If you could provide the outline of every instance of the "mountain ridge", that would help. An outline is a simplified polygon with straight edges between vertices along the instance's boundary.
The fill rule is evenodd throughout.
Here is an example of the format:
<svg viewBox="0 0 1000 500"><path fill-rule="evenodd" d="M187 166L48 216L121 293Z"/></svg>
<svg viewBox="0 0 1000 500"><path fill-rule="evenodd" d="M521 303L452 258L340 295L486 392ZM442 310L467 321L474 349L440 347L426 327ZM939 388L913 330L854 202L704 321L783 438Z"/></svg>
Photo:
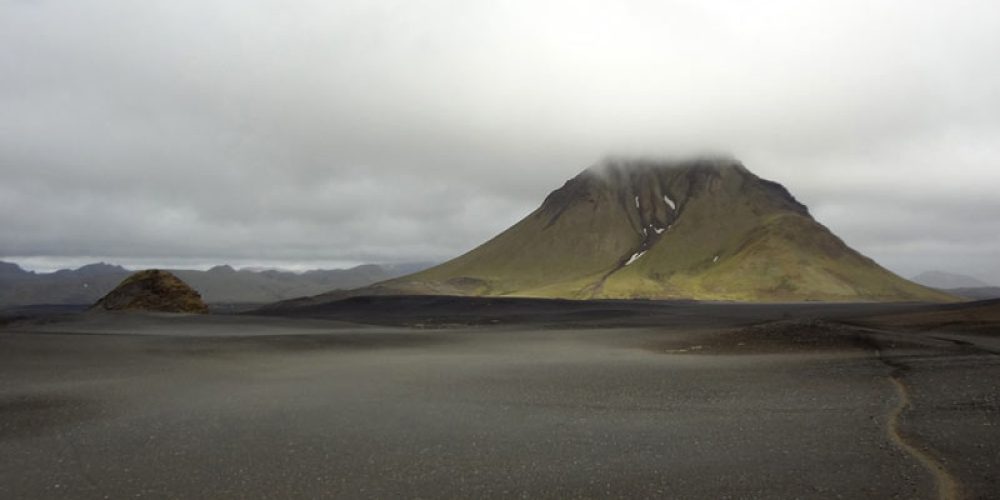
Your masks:
<svg viewBox="0 0 1000 500"><path fill-rule="evenodd" d="M333 289L352 289L413 272L414 267L428 267L424 264L414 264L382 265L367 264L346 269L319 269L296 273L288 271L235 269L228 265L218 265L206 271L190 270L170 270L200 293L206 302L215 304L232 303L264 303L323 293ZM74 305L91 304L110 291L133 272L121 266L104 263L88 264L76 269L63 269L48 273L41 273L25 270L14 263L0 261L0 307L10 307L43 304L56 305Z"/></svg>

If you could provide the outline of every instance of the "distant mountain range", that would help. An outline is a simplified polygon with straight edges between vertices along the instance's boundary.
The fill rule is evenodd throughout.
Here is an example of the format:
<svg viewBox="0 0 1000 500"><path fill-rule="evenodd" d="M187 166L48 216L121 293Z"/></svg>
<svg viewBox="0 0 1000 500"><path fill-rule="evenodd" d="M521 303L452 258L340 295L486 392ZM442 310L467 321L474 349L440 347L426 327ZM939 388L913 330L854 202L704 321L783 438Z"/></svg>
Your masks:
<svg viewBox="0 0 1000 500"><path fill-rule="evenodd" d="M959 288L941 289L944 291L953 295L970 300L983 300L1000 298L1000 287L990 287L979 287Z"/></svg>
<svg viewBox="0 0 1000 500"><path fill-rule="evenodd" d="M934 270L924 272L914 277L911 281L930 287L941 290L958 297L973 300L983 300L1000 298L1000 287L991 285L974 277L962 274Z"/></svg>
<svg viewBox="0 0 1000 500"><path fill-rule="evenodd" d="M970 288L977 288L990 287L991 285L974 277L967 275L935 270L924 272L912 278L912 281L930 287L941 289Z"/></svg>
<svg viewBox="0 0 1000 500"><path fill-rule="evenodd" d="M339 289L352 289L411 273L427 267L432 264L414 263L387 266L370 264L347 269L316 270L299 273L275 270L237 270L227 265L217 266L206 271L190 270L171 270L171 272L200 293L205 302L212 304L241 303L265 303L312 295ZM16 264L0 261L0 307L46 304L92 304L113 289L133 272L121 266L103 263L89 264L74 270L65 269L50 273L38 273L24 270Z"/></svg>
<svg viewBox="0 0 1000 500"><path fill-rule="evenodd" d="M686 161L666 161L637 159L609 160L584 171L550 194L540 207L512 227L464 255L427 270L346 293L336 292L271 307L276 308L314 307L352 295L429 295L506 296L582 299L677 299L761 301L953 301L953 296L903 279L851 248L818 221L782 185L756 176L736 160L725 158L703 158Z"/></svg>

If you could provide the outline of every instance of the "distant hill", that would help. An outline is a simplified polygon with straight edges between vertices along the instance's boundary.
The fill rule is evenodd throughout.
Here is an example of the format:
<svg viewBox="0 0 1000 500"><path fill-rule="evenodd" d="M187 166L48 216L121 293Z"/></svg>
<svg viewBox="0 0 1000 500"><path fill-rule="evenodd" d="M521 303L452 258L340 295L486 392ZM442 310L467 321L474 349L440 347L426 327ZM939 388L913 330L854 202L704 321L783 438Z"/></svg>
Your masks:
<svg viewBox="0 0 1000 500"><path fill-rule="evenodd" d="M582 299L607 298L693 299L763 301L951 301L954 297L903 279L854 250L823 226L780 184L757 177L736 160L722 158L706 158L687 161L613 160L589 168L549 195L540 207L509 229L471 251L441 265L410 275L344 294L334 293L292 303L288 307L305 307L354 295L420 295L511 296Z"/></svg>
<svg viewBox="0 0 1000 500"><path fill-rule="evenodd" d="M415 263L390 266L364 265L349 269L317 270L300 273L272 270L236 270L229 266L218 266L206 271L180 270L170 271L200 293L205 302L212 304L229 303L264 303L327 292L331 290L356 288L409 273L429 265ZM5 307L41 304L92 304L113 289L133 272L120 266L102 263L88 265L72 270L61 270L51 273L39 273L27 271L12 263L0 262L0 307Z"/></svg>
<svg viewBox="0 0 1000 500"><path fill-rule="evenodd" d="M970 288L982 288L989 287L990 285L976 278L966 275L955 273L934 270L924 272L914 277L912 281L928 287L943 289Z"/></svg>

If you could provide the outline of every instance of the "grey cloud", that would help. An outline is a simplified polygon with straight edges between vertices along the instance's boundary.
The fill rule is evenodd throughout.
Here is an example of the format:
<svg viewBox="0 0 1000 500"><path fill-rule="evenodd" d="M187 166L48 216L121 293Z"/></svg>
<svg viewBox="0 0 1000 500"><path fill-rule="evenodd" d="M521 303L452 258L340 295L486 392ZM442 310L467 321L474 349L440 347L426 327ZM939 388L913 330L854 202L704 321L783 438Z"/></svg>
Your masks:
<svg viewBox="0 0 1000 500"><path fill-rule="evenodd" d="M855 247L905 275L936 267L975 274L1000 284L999 209L992 192L1000 183L1000 62L1000 7L994 2L650 2L295 2L137 2L88 0L79 2L13 1L0 8L0 255L73 260L88 256L137 261L355 262L446 259L474 246L521 218L567 178L607 154L654 155L717 149L734 154L758 174L785 183L825 223Z"/></svg>

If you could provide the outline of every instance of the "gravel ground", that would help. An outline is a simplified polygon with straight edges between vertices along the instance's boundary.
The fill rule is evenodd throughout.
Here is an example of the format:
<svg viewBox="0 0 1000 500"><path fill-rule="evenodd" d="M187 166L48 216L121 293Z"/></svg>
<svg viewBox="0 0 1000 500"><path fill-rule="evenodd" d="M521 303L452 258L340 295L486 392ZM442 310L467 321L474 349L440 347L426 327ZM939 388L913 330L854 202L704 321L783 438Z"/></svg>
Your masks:
<svg viewBox="0 0 1000 500"><path fill-rule="evenodd" d="M742 304L737 315L704 317L681 306L674 322L581 329L578 317L571 326L519 324L428 329L366 326L313 319L148 315L66 315L54 320L15 321L0 328L0 498L153 498L424 497L937 498L942 475L955 482L959 495L987 498L999 491L1000 413L997 384L1000 358L967 340L949 341L944 333L872 333L783 314L779 324L733 327L754 318ZM943 466L936 472L906 448L923 450ZM894 412L904 445L893 441L889 431ZM894 379L909 393L905 406Z"/></svg>

